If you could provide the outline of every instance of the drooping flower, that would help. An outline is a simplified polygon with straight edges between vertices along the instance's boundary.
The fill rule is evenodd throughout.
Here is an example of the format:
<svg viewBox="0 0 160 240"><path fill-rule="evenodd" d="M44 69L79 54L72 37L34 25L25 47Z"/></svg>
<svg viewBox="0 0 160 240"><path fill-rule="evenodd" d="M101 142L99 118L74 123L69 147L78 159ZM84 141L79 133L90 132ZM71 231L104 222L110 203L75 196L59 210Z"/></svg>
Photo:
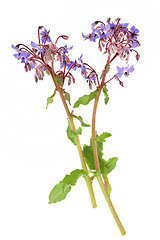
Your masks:
<svg viewBox="0 0 160 240"><path fill-rule="evenodd" d="M21 63L24 63L24 68L26 72L30 71L33 69L36 71L34 76L36 83L39 80L43 80L45 73L49 73L49 69L53 69L54 73L61 78L62 84L64 84L65 80L68 79L68 84L74 83L75 81L74 77L71 72L72 68L74 70L81 69L81 73L84 78L89 82L89 86L91 87L92 82L96 82L96 78L97 76L94 70L87 64L82 62L82 55L79 59L80 64L76 60L74 61L70 60L69 53L73 46L69 47L66 45L59 47L58 48L57 43L59 38L63 38L64 40L68 40L68 36L64 35L60 35L56 40L54 44L49 37L49 32L41 25L38 29L38 43L31 41L31 48L30 48L23 44L19 44L15 46L13 44L12 47L16 52L14 56L17 60L21 60ZM57 69L57 64L54 64L55 61L59 61L60 65L59 69Z"/></svg>
<svg viewBox="0 0 160 240"><path fill-rule="evenodd" d="M100 21L93 22L91 26L92 32L86 35L82 34L82 36L84 40L88 39L94 42L96 42L97 39L98 41L98 47L101 52L104 48L105 53L108 53L109 55L116 54L122 59L126 59L127 64L128 63L129 55L132 51L138 52L133 49L141 45L140 44L138 40L137 41L139 30L134 27L136 26L132 26L130 31L128 27L129 23L120 23L120 18L116 18L116 23L111 22L111 21L110 17L107 21L107 24L104 23ZM137 60L137 56L136 54L136 58Z"/></svg>

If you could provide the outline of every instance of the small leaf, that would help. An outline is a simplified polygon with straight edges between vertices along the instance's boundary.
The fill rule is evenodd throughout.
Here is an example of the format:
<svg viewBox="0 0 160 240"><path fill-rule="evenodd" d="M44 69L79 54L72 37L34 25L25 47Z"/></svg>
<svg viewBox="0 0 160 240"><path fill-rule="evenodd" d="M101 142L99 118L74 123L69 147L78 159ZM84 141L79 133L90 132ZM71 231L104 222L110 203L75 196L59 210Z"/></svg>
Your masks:
<svg viewBox="0 0 160 240"><path fill-rule="evenodd" d="M61 86L63 86L63 83L60 77L55 74L54 73L54 77L57 83Z"/></svg>
<svg viewBox="0 0 160 240"><path fill-rule="evenodd" d="M70 94L68 92L64 92L65 101L66 99L69 103L71 106L70 98Z"/></svg>
<svg viewBox="0 0 160 240"><path fill-rule="evenodd" d="M102 79L104 72L105 69L103 69L101 74L100 79ZM107 70L106 74L107 73L108 73L110 69L110 65L108 65ZM107 53L108 52L104 52L103 54Z"/></svg>
<svg viewBox="0 0 160 240"><path fill-rule="evenodd" d="M56 90L55 90L52 96L47 98L47 104L46 109L49 107L47 106L53 102L53 97L55 96L56 92Z"/></svg>
<svg viewBox="0 0 160 240"><path fill-rule="evenodd" d="M77 116L73 115L73 117L77 119L81 122L81 126L86 127L90 127L90 125L89 124L85 124L83 121L82 117L81 116Z"/></svg>
<svg viewBox="0 0 160 240"><path fill-rule="evenodd" d="M76 102L73 107L76 108L78 108L80 104L85 105L89 104L89 103L92 99L96 97L97 93L98 93L96 89L95 91L90 93L89 95L85 95L79 98Z"/></svg>
<svg viewBox="0 0 160 240"><path fill-rule="evenodd" d="M71 186L75 186L77 182L78 179L82 176L87 176L88 174L89 173L83 170L76 169L69 174L71 175L66 175L62 181L61 181L56 185L54 187L51 191L49 195L49 204L56 203L61 201L65 199L67 194L71 191Z"/></svg>
<svg viewBox="0 0 160 240"><path fill-rule="evenodd" d="M67 134L68 137L74 145L76 145L73 133L73 131L70 126L69 121L68 123L67 132L66 130Z"/></svg>
<svg viewBox="0 0 160 240"><path fill-rule="evenodd" d="M106 160L105 167L106 168L108 173L110 173L113 169L114 171L115 166L116 168L116 163L118 159L118 157L112 157L114 158L110 158L107 162Z"/></svg>
<svg viewBox="0 0 160 240"><path fill-rule="evenodd" d="M83 148L83 154L86 162L90 170L95 170L95 164L93 150L92 146L90 146L84 145Z"/></svg>
<svg viewBox="0 0 160 240"><path fill-rule="evenodd" d="M112 189L107 176L106 178L105 176L105 179L107 183L107 193L110 195Z"/></svg>
<svg viewBox="0 0 160 240"><path fill-rule="evenodd" d="M107 91L106 86L103 87L103 92L105 97L104 100L105 104L107 104L109 100L109 96L107 92L108 90Z"/></svg>
<svg viewBox="0 0 160 240"><path fill-rule="evenodd" d="M46 68L46 72L49 76L50 74L50 73Z"/></svg>
<svg viewBox="0 0 160 240"><path fill-rule="evenodd" d="M80 127L75 131L72 130L73 135L78 136L76 135L81 135L82 133L82 128Z"/></svg>
<svg viewBox="0 0 160 240"><path fill-rule="evenodd" d="M100 79L102 79L104 71L103 69L100 77Z"/></svg>
<svg viewBox="0 0 160 240"><path fill-rule="evenodd" d="M74 145L76 145L76 143L74 137L75 136L83 134L82 133L82 128L80 127L75 131L72 130L68 121L68 125L66 133L67 132L68 139L69 138Z"/></svg>
<svg viewBox="0 0 160 240"><path fill-rule="evenodd" d="M105 139L111 136L111 133L104 132L99 136L97 137L96 141L99 142L97 141L103 142L107 141Z"/></svg>

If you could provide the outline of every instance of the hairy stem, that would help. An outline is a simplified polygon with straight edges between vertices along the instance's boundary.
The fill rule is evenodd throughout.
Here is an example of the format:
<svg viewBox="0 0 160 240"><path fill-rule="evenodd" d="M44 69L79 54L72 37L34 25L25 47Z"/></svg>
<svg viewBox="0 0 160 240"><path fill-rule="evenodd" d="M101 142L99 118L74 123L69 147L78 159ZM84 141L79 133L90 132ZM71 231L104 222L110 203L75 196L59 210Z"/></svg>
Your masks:
<svg viewBox="0 0 160 240"><path fill-rule="evenodd" d="M51 67L47 66L47 68L51 75L56 88L59 93L63 104L69 121L71 129L74 131L76 131L76 128L73 119L73 117L70 112L68 106L64 97L62 88L60 86L55 80L54 76L55 74ZM81 161L82 169L86 171L88 171L83 154L83 152L81 146L80 141L78 136L74 136L76 145L78 150L79 156ZM98 207L97 206L93 190L91 179L90 180L89 176L85 176L84 178L85 178L89 193L93 209L94 208Z"/></svg>
<svg viewBox="0 0 160 240"><path fill-rule="evenodd" d="M100 172L100 166L98 156L96 138L96 128L95 130L96 115L98 103L102 89L103 88L105 79L110 62L109 59L110 61L109 56L104 70L101 84L98 90L98 93L96 97L95 98L94 106L93 110L92 121L92 141L93 151L95 163L95 169ZM107 193L107 189L103 181L101 174L100 173L97 177L98 182L105 198L107 202L113 216L119 228L122 235L125 235L126 232L115 210L111 201L109 194Z"/></svg>

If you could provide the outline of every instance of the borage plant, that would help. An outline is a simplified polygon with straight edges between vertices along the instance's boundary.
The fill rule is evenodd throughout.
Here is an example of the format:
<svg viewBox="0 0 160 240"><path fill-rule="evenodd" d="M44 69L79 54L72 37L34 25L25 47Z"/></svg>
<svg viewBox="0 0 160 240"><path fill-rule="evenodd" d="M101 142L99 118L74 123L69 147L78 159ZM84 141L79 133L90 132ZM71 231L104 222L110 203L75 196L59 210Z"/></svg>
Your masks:
<svg viewBox="0 0 160 240"><path fill-rule="evenodd" d="M24 64L25 71L35 70L34 81L43 80L45 73L51 76L55 86L55 89L52 95L47 100L47 106L52 103L57 91L59 94L66 112L68 121L67 136L78 149L79 155L81 161L82 169L77 169L64 177L51 191L49 195L49 204L59 202L67 197L65 196L71 191L71 187L75 185L78 179L83 176L86 182L93 208L97 207L92 184L93 180L96 178L110 209L113 216L123 236L126 232L114 208L110 198L111 186L107 175L115 168L118 157L113 157L106 161L103 157L103 144L107 138L111 136L111 133L105 132L98 134L95 127L97 108L101 93L104 93L104 101L106 105L109 99L108 92L108 83L112 80L116 80L123 88L124 84L121 80L122 76L128 77L134 70L134 66L128 64L131 52L135 53L136 60L138 61L140 56L136 50L140 45L139 41L137 40L139 31L133 25L130 29L128 23L121 23L119 17L112 23L110 17L106 23L99 21L94 22L91 26L92 32L86 35L82 34L84 41L88 39L92 42L98 42L98 49L106 55L106 62L100 78L96 72L89 64L84 62L81 55L78 60L71 60L69 56L69 51L73 48L66 45L59 47L57 42L60 38L67 40L69 36L63 35L59 36L55 42L52 41L47 30L42 25L38 29L38 44L32 41L29 48L23 44L19 44L11 47L17 52L13 56ZM84 123L82 116L74 115L73 108L77 108L81 105L88 105L94 99L94 104L92 118L92 135L90 139L90 145L84 145L82 149L79 138L82 133L82 127L90 127L89 124ZM87 82L91 90L92 88L92 84L95 89L79 98L71 108L70 95L65 89L66 81L68 85L76 82L72 71L78 70ZM106 76L110 69L113 62L118 57L125 62L125 66L121 67L117 66L117 71L111 78L106 80ZM76 129L74 122L75 118L79 121L81 126Z"/></svg>

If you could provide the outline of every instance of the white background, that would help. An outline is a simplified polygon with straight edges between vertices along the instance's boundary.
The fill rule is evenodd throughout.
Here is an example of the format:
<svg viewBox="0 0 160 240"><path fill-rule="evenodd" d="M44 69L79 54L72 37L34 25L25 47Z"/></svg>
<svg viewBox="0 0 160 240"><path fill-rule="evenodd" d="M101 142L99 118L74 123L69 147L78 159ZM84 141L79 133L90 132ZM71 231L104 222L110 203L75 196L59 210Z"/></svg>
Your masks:
<svg viewBox="0 0 160 240"><path fill-rule="evenodd" d="M159 8L158 1L130 1L124 0L118 1L81 1L16 1L3 1L0 18L1 25L0 40L1 45L0 54L0 171L0 239L5 240L25 240L68 239L72 240L89 239L129 240L152 239L156 240L160 239L159 217L160 211L159 203L160 199L159 189L160 179L159 172L160 152L159 147L160 125L159 106L160 102L159 49ZM106 107L103 103L103 98L100 102L97 117L97 133L104 131L112 132L112 136L105 144L104 150L106 158L115 156L119 157L116 168L109 177L112 188L111 198L119 216L127 231L126 235L122 237L105 202L97 184L94 185L98 207L97 209L92 209L84 180L80 179L64 201L53 205L48 205L48 195L53 186L61 180L68 173L77 168L81 168L76 148L70 142L66 136L67 121L64 109L57 94L53 104L46 110L46 100L54 91L52 80L48 77L36 84L33 77L34 73L25 73L23 66L11 55L15 52L11 48L11 44L24 43L29 45L31 40L37 42L37 29L39 25L44 25L49 30L52 40L63 34L70 36L68 46L74 45L73 59L84 53L83 59L94 67L100 75L105 63L105 56L101 56L95 44L82 40L81 33L87 34L90 30L91 23L97 20L105 21L109 17L121 17L122 22L128 22L139 29L141 46L139 50L141 57L139 63L132 59L136 69L128 79L123 78L125 88L120 87L117 81L112 82L108 85L110 100ZM88 85L80 75L76 75L76 85L70 87L73 102L82 94L89 93ZM84 119L87 123L91 121L91 105L81 108L75 113L84 115ZM81 139L82 143L89 143L90 129L84 129L84 135ZM122 67L123 63L119 59L113 66L113 71L117 64ZM67 44L61 40L59 44Z"/></svg>

